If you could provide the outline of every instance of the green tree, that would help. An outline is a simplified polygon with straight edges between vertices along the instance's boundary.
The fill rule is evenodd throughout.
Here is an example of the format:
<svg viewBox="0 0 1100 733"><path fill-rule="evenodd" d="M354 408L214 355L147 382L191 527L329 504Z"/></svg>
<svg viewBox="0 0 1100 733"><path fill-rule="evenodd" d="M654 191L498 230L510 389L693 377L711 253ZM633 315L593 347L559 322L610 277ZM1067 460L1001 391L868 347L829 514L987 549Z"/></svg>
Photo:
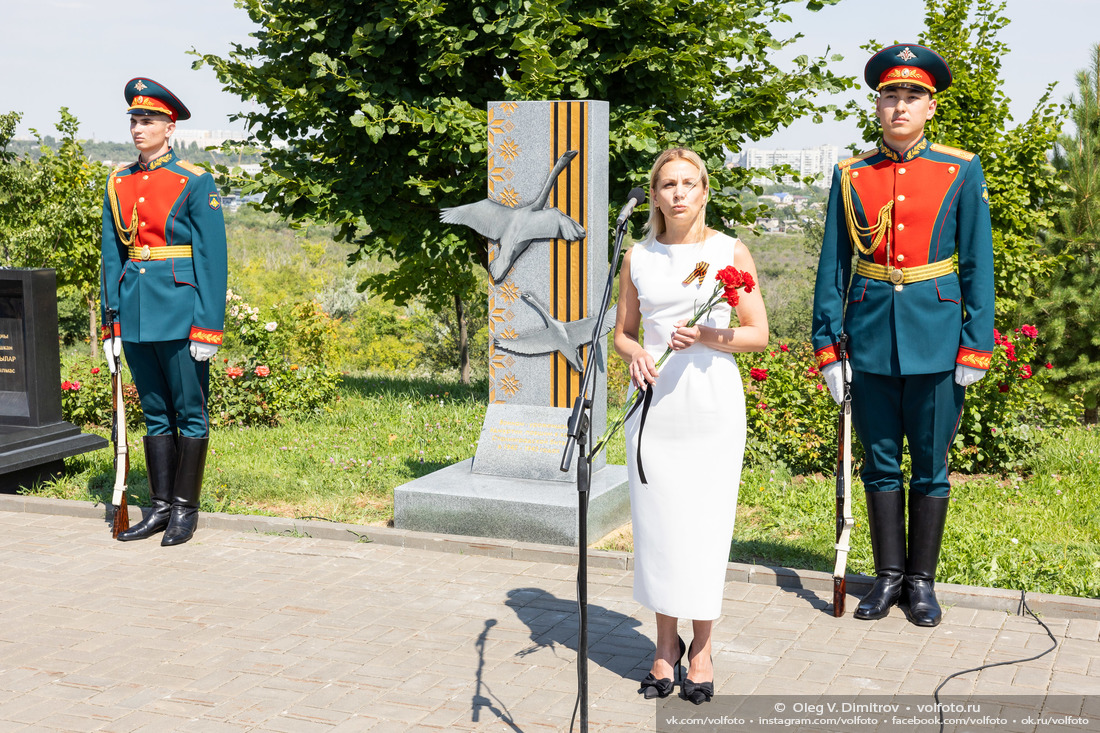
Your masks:
<svg viewBox="0 0 1100 733"><path fill-rule="evenodd" d="M336 224L338 238L358 244L352 259L391 257L399 266L367 283L399 304L419 294L435 310L453 306L459 312L480 290L476 265L488 265L487 242L471 231L439 224L439 207L469 203L485 197L487 104L493 100L600 99L610 102L610 200L618 204L643 178L656 152L672 144L692 145L709 164L717 191L749 186L750 171L724 169L724 147L737 149L747 140L761 139L803 115L819 117L826 110L811 101L816 91L837 91L851 86L851 79L835 77L822 58L799 57L792 73L774 66L769 55L795 40L775 38L772 25L790 20L782 8L793 0L629 0L577 2L570 0L379 0L375 2L332 0L242 1L257 25L254 47L237 46L225 58L203 53L195 66L210 65L226 89L256 104L240 115L252 132L250 143L270 150L261 174L241 184L245 193L264 192L264 206L294 221L322 221ZM754 209L743 209L737 197L720 197L708 208L713 221L752 221ZM839 0L813 0L807 4L815 10Z"/></svg>
<svg viewBox="0 0 1100 733"><path fill-rule="evenodd" d="M1066 395L1082 395L1087 423L1097 423L1100 397L1100 281L1096 270L1100 262L1100 48L1099 44L1092 49L1092 66L1077 73L1077 98L1070 98L1075 133L1060 135L1055 148L1054 166L1066 188L1066 197L1055 218L1055 225L1047 243L1049 252L1060 258L1061 266L1051 278L1049 292L1040 301L1040 321L1054 368L1052 380Z"/></svg>
<svg viewBox="0 0 1100 733"><path fill-rule="evenodd" d="M1054 84L1049 85L1026 121L1011 128L1012 119L1001 76L1002 59L1010 49L997 35L1010 21L1004 14L1006 3L1000 0L926 0L926 30L917 41L942 55L952 70L953 86L937 94L938 109L925 130L930 140L979 154L989 191L994 244L997 324L1003 329L1029 319L1037 285L1049 278L1056 261L1043 253L1036 237L1052 225L1050 204L1058 197L1060 183L1047 159L1065 114L1064 106L1049 102ZM862 106L863 115L860 120L866 142L877 141L881 135L876 118ZM887 44L871 43L863 48L875 51Z"/></svg>
<svg viewBox="0 0 1100 733"><path fill-rule="evenodd" d="M20 115L13 113L0 117L0 240L5 262L17 267L49 267L56 269L58 289L70 289L78 293L88 307L90 351L94 358L97 350L96 324L99 287L101 223L103 192L108 171L102 164L89 162L77 137L80 122L63 106L56 128L61 137L49 145L32 129L42 151L37 160L17 159L6 151Z"/></svg>

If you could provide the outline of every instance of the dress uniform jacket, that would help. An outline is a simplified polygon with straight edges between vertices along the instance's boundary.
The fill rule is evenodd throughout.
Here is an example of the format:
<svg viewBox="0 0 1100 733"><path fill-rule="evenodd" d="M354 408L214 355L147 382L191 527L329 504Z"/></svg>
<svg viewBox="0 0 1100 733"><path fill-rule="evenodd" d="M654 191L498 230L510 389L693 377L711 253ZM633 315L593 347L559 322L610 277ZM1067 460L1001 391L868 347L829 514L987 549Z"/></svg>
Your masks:
<svg viewBox="0 0 1100 733"><path fill-rule="evenodd" d="M148 164L139 162L114 170L109 181L104 206L102 246L103 275L101 301L105 325L107 307L119 313L118 333L124 342L150 343L183 339L215 345L222 344L227 282L227 248L221 201L211 174L180 159L171 151ZM103 339L110 336L104 325Z"/></svg>
<svg viewBox="0 0 1100 733"><path fill-rule="evenodd" d="M896 377L952 371L957 364L988 370L993 347L994 299L992 239L987 190L979 158L972 153L928 142L924 137L901 155L881 142L879 148L843 161L834 168L824 237L816 281L812 341L820 368L836 359L840 331L848 333L850 363L854 370ZM934 278L907 282L906 270L948 261L958 254L958 267ZM880 267L887 281L852 273L852 255ZM854 245L849 226L853 213L857 237Z"/></svg>

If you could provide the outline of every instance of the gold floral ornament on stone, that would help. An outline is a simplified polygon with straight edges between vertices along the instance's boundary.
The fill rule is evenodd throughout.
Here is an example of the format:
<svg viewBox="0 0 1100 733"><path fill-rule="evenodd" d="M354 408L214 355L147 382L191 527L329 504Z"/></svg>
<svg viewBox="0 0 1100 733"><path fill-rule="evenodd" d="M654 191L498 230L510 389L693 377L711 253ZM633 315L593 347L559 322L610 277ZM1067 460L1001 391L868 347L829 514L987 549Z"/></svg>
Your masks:
<svg viewBox="0 0 1100 733"><path fill-rule="evenodd" d="M690 285L693 281L697 281L697 285L701 285L709 268L709 262L701 261L696 264L694 269L682 283L682 285L686 286Z"/></svg>

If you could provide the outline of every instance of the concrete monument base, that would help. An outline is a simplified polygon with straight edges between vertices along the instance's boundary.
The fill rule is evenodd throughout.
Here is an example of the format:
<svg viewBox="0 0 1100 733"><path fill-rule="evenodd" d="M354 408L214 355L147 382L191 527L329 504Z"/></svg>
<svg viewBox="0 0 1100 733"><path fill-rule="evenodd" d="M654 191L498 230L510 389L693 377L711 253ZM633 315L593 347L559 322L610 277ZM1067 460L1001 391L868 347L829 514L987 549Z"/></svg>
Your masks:
<svg viewBox="0 0 1100 733"><path fill-rule="evenodd" d="M575 483L506 477L473 473L471 459L450 466L396 488L394 494L395 528L439 533L512 539L528 542L575 546L578 542L578 497ZM588 516L588 543L597 540L631 520L626 466L608 465L592 474Z"/></svg>

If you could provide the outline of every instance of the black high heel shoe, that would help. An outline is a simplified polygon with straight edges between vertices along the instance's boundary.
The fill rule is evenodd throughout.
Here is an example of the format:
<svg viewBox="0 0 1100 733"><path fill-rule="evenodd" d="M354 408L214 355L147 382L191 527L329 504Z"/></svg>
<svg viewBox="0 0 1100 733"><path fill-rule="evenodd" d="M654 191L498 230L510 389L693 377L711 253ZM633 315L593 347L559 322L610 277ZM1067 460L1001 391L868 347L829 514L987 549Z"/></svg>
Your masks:
<svg viewBox="0 0 1100 733"><path fill-rule="evenodd" d="M702 704L705 702L710 702L714 694L713 681L709 681L697 683L686 677L686 673L681 690L681 698L689 701L696 705ZM713 666L712 657L711 655L711 661ZM689 653L689 662L691 656Z"/></svg>
<svg viewBox="0 0 1100 733"><path fill-rule="evenodd" d="M673 691L676 679L679 675L678 671L682 664L682 660L686 650L686 646L683 640L678 636L680 655L673 667L673 678L656 678L651 672L642 680L640 691L645 699L664 698L669 696Z"/></svg>

